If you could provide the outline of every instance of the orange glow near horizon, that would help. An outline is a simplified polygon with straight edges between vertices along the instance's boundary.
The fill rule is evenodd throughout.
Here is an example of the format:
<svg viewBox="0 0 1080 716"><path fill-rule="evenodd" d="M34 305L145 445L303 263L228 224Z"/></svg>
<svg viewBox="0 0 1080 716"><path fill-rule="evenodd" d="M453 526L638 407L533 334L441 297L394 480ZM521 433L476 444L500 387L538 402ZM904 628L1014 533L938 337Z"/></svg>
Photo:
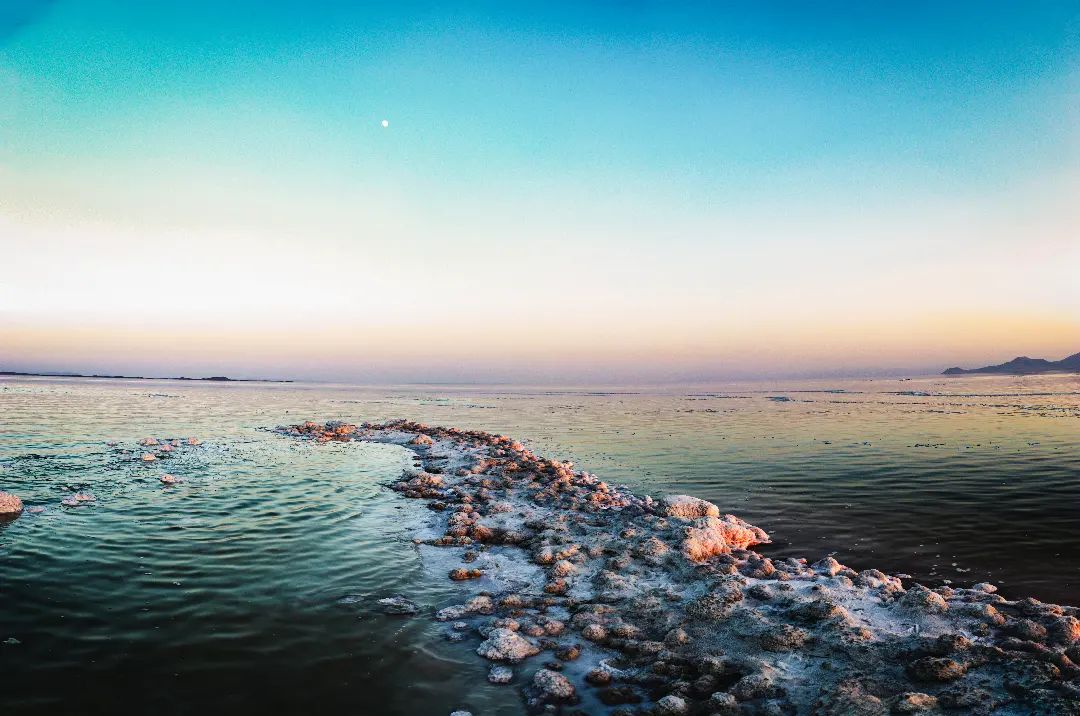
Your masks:
<svg viewBox="0 0 1080 716"><path fill-rule="evenodd" d="M5 361L25 369L144 373L149 375L222 373L322 379L376 378L422 379L426 371L457 376L462 367L525 379L532 373L598 376L610 371L612 380L672 375L688 379L872 371L937 371L955 364L971 367L1010 359L1013 352L1055 359L1076 351L1080 320L952 314L901 323L855 323L809 326L794 331L772 327L694 322L639 325L640 333L625 333L586 324L478 324L464 327L452 323L398 326L317 320L305 325L215 327L191 325L162 319L151 324L126 325L70 322L48 326L18 326L2 322Z"/></svg>

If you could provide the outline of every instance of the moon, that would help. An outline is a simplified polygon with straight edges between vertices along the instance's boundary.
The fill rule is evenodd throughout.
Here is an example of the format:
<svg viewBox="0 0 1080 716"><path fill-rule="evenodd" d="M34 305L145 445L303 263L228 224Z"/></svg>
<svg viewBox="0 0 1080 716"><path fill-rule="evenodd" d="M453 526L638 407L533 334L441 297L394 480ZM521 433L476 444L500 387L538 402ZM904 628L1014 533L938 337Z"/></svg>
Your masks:
<svg viewBox="0 0 1080 716"><path fill-rule="evenodd" d="M387 128L389 125L389 121L385 119L384 118L381 122L382 127Z"/></svg>

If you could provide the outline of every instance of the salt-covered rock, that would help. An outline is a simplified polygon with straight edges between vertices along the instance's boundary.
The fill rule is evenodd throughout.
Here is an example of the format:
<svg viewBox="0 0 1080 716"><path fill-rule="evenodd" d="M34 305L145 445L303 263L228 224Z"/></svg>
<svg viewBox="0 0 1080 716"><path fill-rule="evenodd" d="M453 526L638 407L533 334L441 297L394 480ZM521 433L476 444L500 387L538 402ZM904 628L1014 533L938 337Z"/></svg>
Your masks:
<svg viewBox="0 0 1080 716"><path fill-rule="evenodd" d="M637 545L634 549L634 554L639 557L645 559L654 564L660 564L662 560L670 551L670 547L662 540L654 536L650 536Z"/></svg>
<svg viewBox="0 0 1080 716"><path fill-rule="evenodd" d="M1029 641L1044 641L1048 633L1047 628L1031 619L1017 619L1007 625L1007 631L1011 634L1021 639Z"/></svg>
<svg viewBox="0 0 1080 716"><path fill-rule="evenodd" d="M546 617L540 617L539 624L545 633L550 636L559 636L564 632L566 627L565 623L559 620Z"/></svg>
<svg viewBox="0 0 1080 716"><path fill-rule="evenodd" d="M670 694L658 700L656 704L655 712L661 716L681 716L688 712L688 706L684 698Z"/></svg>
<svg viewBox="0 0 1080 716"><path fill-rule="evenodd" d="M875 569L867 569L858 573L853 582L861 587L880 588L887 585L891 585L895 588L903 588L899 580L886 574L879 570Z"/></svg>
<svg viewBox="0 0 1080 716"><path fill-rule="evenodd" d="M573 563L568 560L563 559L556 562L552 568L551 573L556 576L563 577L568 576L576 572L577 568Z"/></svg>
<svg viewBox="0 0 1080 716"><path fill-rule="evenodd" d="M552 564L556 561L555 554L555 550L550 546L542 546L534 555L534 560L537 564L546 565Z"/></svg>
<svg viewBox="0 0 1080 716"><path fill-rule="evenodd" d="M952 659L939 657L924 657L909 664L907 670L914 680L930 682L942 682L953 681L964 676L967 671L967 665Z"/></svg>
<svg viewBox="0 0 1080 716"><path fill-rule="evenodd" d="M761 698L768 698L776 689L773 678L765 674L758 673L745 675L731 687L730 692L737 700L744 701Z"/></svg>
<svg viewBox="0 0 1080 716"><path fill-rule="evenodd" d="M581 653L580 645L572 644L558 648L555 653L557 658L562 661L573 661L579 658Z"/></svg>
<svg viewBox="0 0 1080 716"><path fill-rule="evenodd" d="M436 619L440 621L452 621L460 619L468 614L468 611L464 605L453 605L439 610L436 614Z"/></svg>
<svg viewBox="0 0 1080 716"><path fill-rule="evenodd" d="M924 714L939 713L938 699L931 695L919 692L907 692L898 696L892 710L898 714Z"/></svg>
<svg viewBox="0 0 1080 716"><path fill-rule="evenodd" d="M540 652L539 647L531 641L511 630L497 628L490 631L486 640L479 645L476 651L480 656L491 660L517 662Z"/></svg>
<svg viewBox="0 0 1080 716"><path fill-rule="evenodd" d="M934 645L933 650L936 655L942 656L967 651L972 647L973 642L962 634L946 633L938 636L934 641Z"/></svg>
<svg viewBox="0 0 1080 716"><path fill-rule="evenodd" d="M948 611L948 603L941 595L921 585L915 585L905 593L901 600L902 604L915 613L938 614Z"/></svg>
<svg viewBox="0 0 1080 716"><path fill-rule="evenodd" d="M597 686L603 686L612 682L612 674L610 670L603 668L594 668L587 673L585 677L587 683Z"/></svg>
<svg viewBox="0 0 1080 716"><path fill-rule="evenodd" d="M687 613L697 619L705 621L720 621L727 618L731 613L735 605L744 599L741 578L729 578L714 585L711 591L691 602L687 607Z"/></svg>
<svg viewBox="0 0 1080 716"><path fill-rule="evenodd" d="M533 685L544 700L557 702L562 701L570 701L575 698L576 690L567 678L558 672L545 668L537 671L533 679Z"/></svg>
<svg viewBox="0 0 1080 716"><path fill-rule="evenodd" d="M817 597L804 602L799 603L792 607L791 614L801 621L812 623L830 620L837 622L847 622L850 614L833 599L830 592L825 592Z"/></svg>
<svg viewBox="0 0 1080 716"><path fill-rule="evenodd" d="M976 603L978 604L963 604L962 611L966 614L979 620L988 625L999 626L1003 625L1006 621L1005 617L997 608L990 604Z"/></svg>
<svg viewBox="0 0 1080 716"><path fill-rule="evenodd" d="M706 702L709 713L719 716L738 716L741 711L737 700L732 694L725 692L714 692Z"/></svg>
<svg viewBox="0 0 1080 716"><path fill-rule="evenodd" d="M675 628L668 631L664 638L664 644L669 647L675 647L687 644L691 641L690 635L683 628Z"/></svg>
<svg viewBox="0 0 1080 716"><path fill-rule="evenodd" d="M798 650L805 644L809 637L808 632L800 628L786 624L779 624L768 629L761 635L761 644L764 649L774 652L785 652Z"/></svg>
<svg viewBox="0 0 1080 716"><path fill-rule="evenodd" d="M1055 619L1052 624L1049 631L1051 636L1055 641L1066 645L1070 645L1080 641L1080 620L1072 616L1065 616Z"/></svg>
<svg viewBox="0 0 1080 716"><path fill-rule="evenodd" d="M725 515L721 518L713 517L705 517L694 521L693 526L686 529L682 547L684 555L691 561L700 562L721 554L728 554L734 549L745 549L751 546L769 542L768 534L733 515Z"/></svg>
<svg viewBox="0 0 1080 716"><path fill-rule="evenodd" d="M451 580L458 581L462 581L478 579L484 575L483 571L479 569L473 569L457 568L450 571L448 576Z"/></svg>
<svg viewBox="0 0 1080 716"><path fill-rule="evenodd" d="M0 492L0 516L8 516L17 515L23 511L23 504L20 498L13 494L5 492Z"/></svg>
<svg viewBox="0 0 1080 716"><path fill-rule="evenodd" d="M687 495L665 496L661 501L662 512L667 516L674 517L684 520L691 521L706 517L720 517L719 508L713 503Z"/></svg>
<svg viewBox="0 0 1080 716"><path fill-rule="evenodd" d="M811 568L817 573L832 577L838 575L845 567L834 558L829 556L813 564Z"/></svg>
<svg viewBox="0 0 1080 716"><path fill-rule="evenodd" d="M866 689L865 685L857 679L847 679L821 695L814 714L831 714L847 716L888 716L889 710L879 697Z"/></svg>
<svg viewBox="0 0 1080 716"><path fill-rule="evenodd" d="M494 613L494 604L492 598L486 595L479 595L471 599L465 604L465 610L470 613L481 614L490 614Z"/></svg>
<svg viewBox="0 0 1080 716"><path fill-rule="evenodd" d="M513 677L513 672L511 668L497 665L492 667L488 674L488 681L495 684L505 684L510 682Z"/></svg>

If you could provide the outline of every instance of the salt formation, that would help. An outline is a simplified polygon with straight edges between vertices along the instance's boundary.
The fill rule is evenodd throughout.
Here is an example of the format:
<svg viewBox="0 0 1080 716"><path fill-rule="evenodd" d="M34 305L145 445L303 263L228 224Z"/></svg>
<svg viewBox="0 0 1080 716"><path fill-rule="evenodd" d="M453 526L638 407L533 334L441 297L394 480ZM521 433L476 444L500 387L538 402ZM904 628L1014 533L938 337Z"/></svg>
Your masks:
<svg viewBox="0 0 1080 716"><path fill-rule="evenodd" d="M23 504L20 498L16 495L5 492L0 492L0 517L9 517L16 516L23 511Z"/></svg>
<svg viewBox="0 0 1080 716"><path fill-rule="evenodd" d="M588 711L616 714L837 714L1080 714L1080 622L1077 608L1000 597L992 585L926 588L873 569L855 570L829 558L811 564L801 559L771 559L750 549L769 540L761 530L703 500L679 495L657 501L605 483L568 463L544 459L505 436L397 421L379 425L312 422L278 429L283 433L320 442L362 440L403 444L418 453L421 469L407 474L392 487L406 497L424 500L432 511L436 533L415 539L463 562L449 574L471 598L437 611L437 620L454 622L453 636L473 627L480 637L477 654L498 663L521 663L524 700L530 712Z"/></svg>
<svg viewBox="0 0 1080 716"><path fill-rule="evenodd" d="M379 599L378 604L384 613L394 615L412 615L418 613L420 610L416 604L402 595L395 595L390 597Z"/></svg>

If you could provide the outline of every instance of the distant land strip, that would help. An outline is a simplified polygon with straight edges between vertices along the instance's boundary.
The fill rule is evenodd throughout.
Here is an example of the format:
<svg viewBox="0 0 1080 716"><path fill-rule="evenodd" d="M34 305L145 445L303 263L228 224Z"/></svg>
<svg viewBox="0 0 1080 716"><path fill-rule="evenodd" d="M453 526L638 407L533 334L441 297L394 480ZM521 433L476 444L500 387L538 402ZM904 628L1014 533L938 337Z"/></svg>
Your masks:
<svg viewBox="0 0 1080 716"><path fill-rule="evenodd" d="M234 378L223 376L216 376L199 378L181 377L155 377L94 374L90 375L74 373L59 373L0 371L0 376L39 377L79 378L138 380L166 380L189 381L232 382L258 382L281 383L292 383L294 380L276 379L262 379L256 378L252 379Z"/></svg>
<svg viewBox="0 0 1080 716"><path fill-rule="evenodd" d="M1061 360L1051 361L1040 358L1032 358L1021 356L1001 364L972 369L965 369L958 367L947 368L942 375L977 374L1001 374L1020 375L1061 372L1070 373L1080 373L1080 353L1076 353Z"/></svg>

